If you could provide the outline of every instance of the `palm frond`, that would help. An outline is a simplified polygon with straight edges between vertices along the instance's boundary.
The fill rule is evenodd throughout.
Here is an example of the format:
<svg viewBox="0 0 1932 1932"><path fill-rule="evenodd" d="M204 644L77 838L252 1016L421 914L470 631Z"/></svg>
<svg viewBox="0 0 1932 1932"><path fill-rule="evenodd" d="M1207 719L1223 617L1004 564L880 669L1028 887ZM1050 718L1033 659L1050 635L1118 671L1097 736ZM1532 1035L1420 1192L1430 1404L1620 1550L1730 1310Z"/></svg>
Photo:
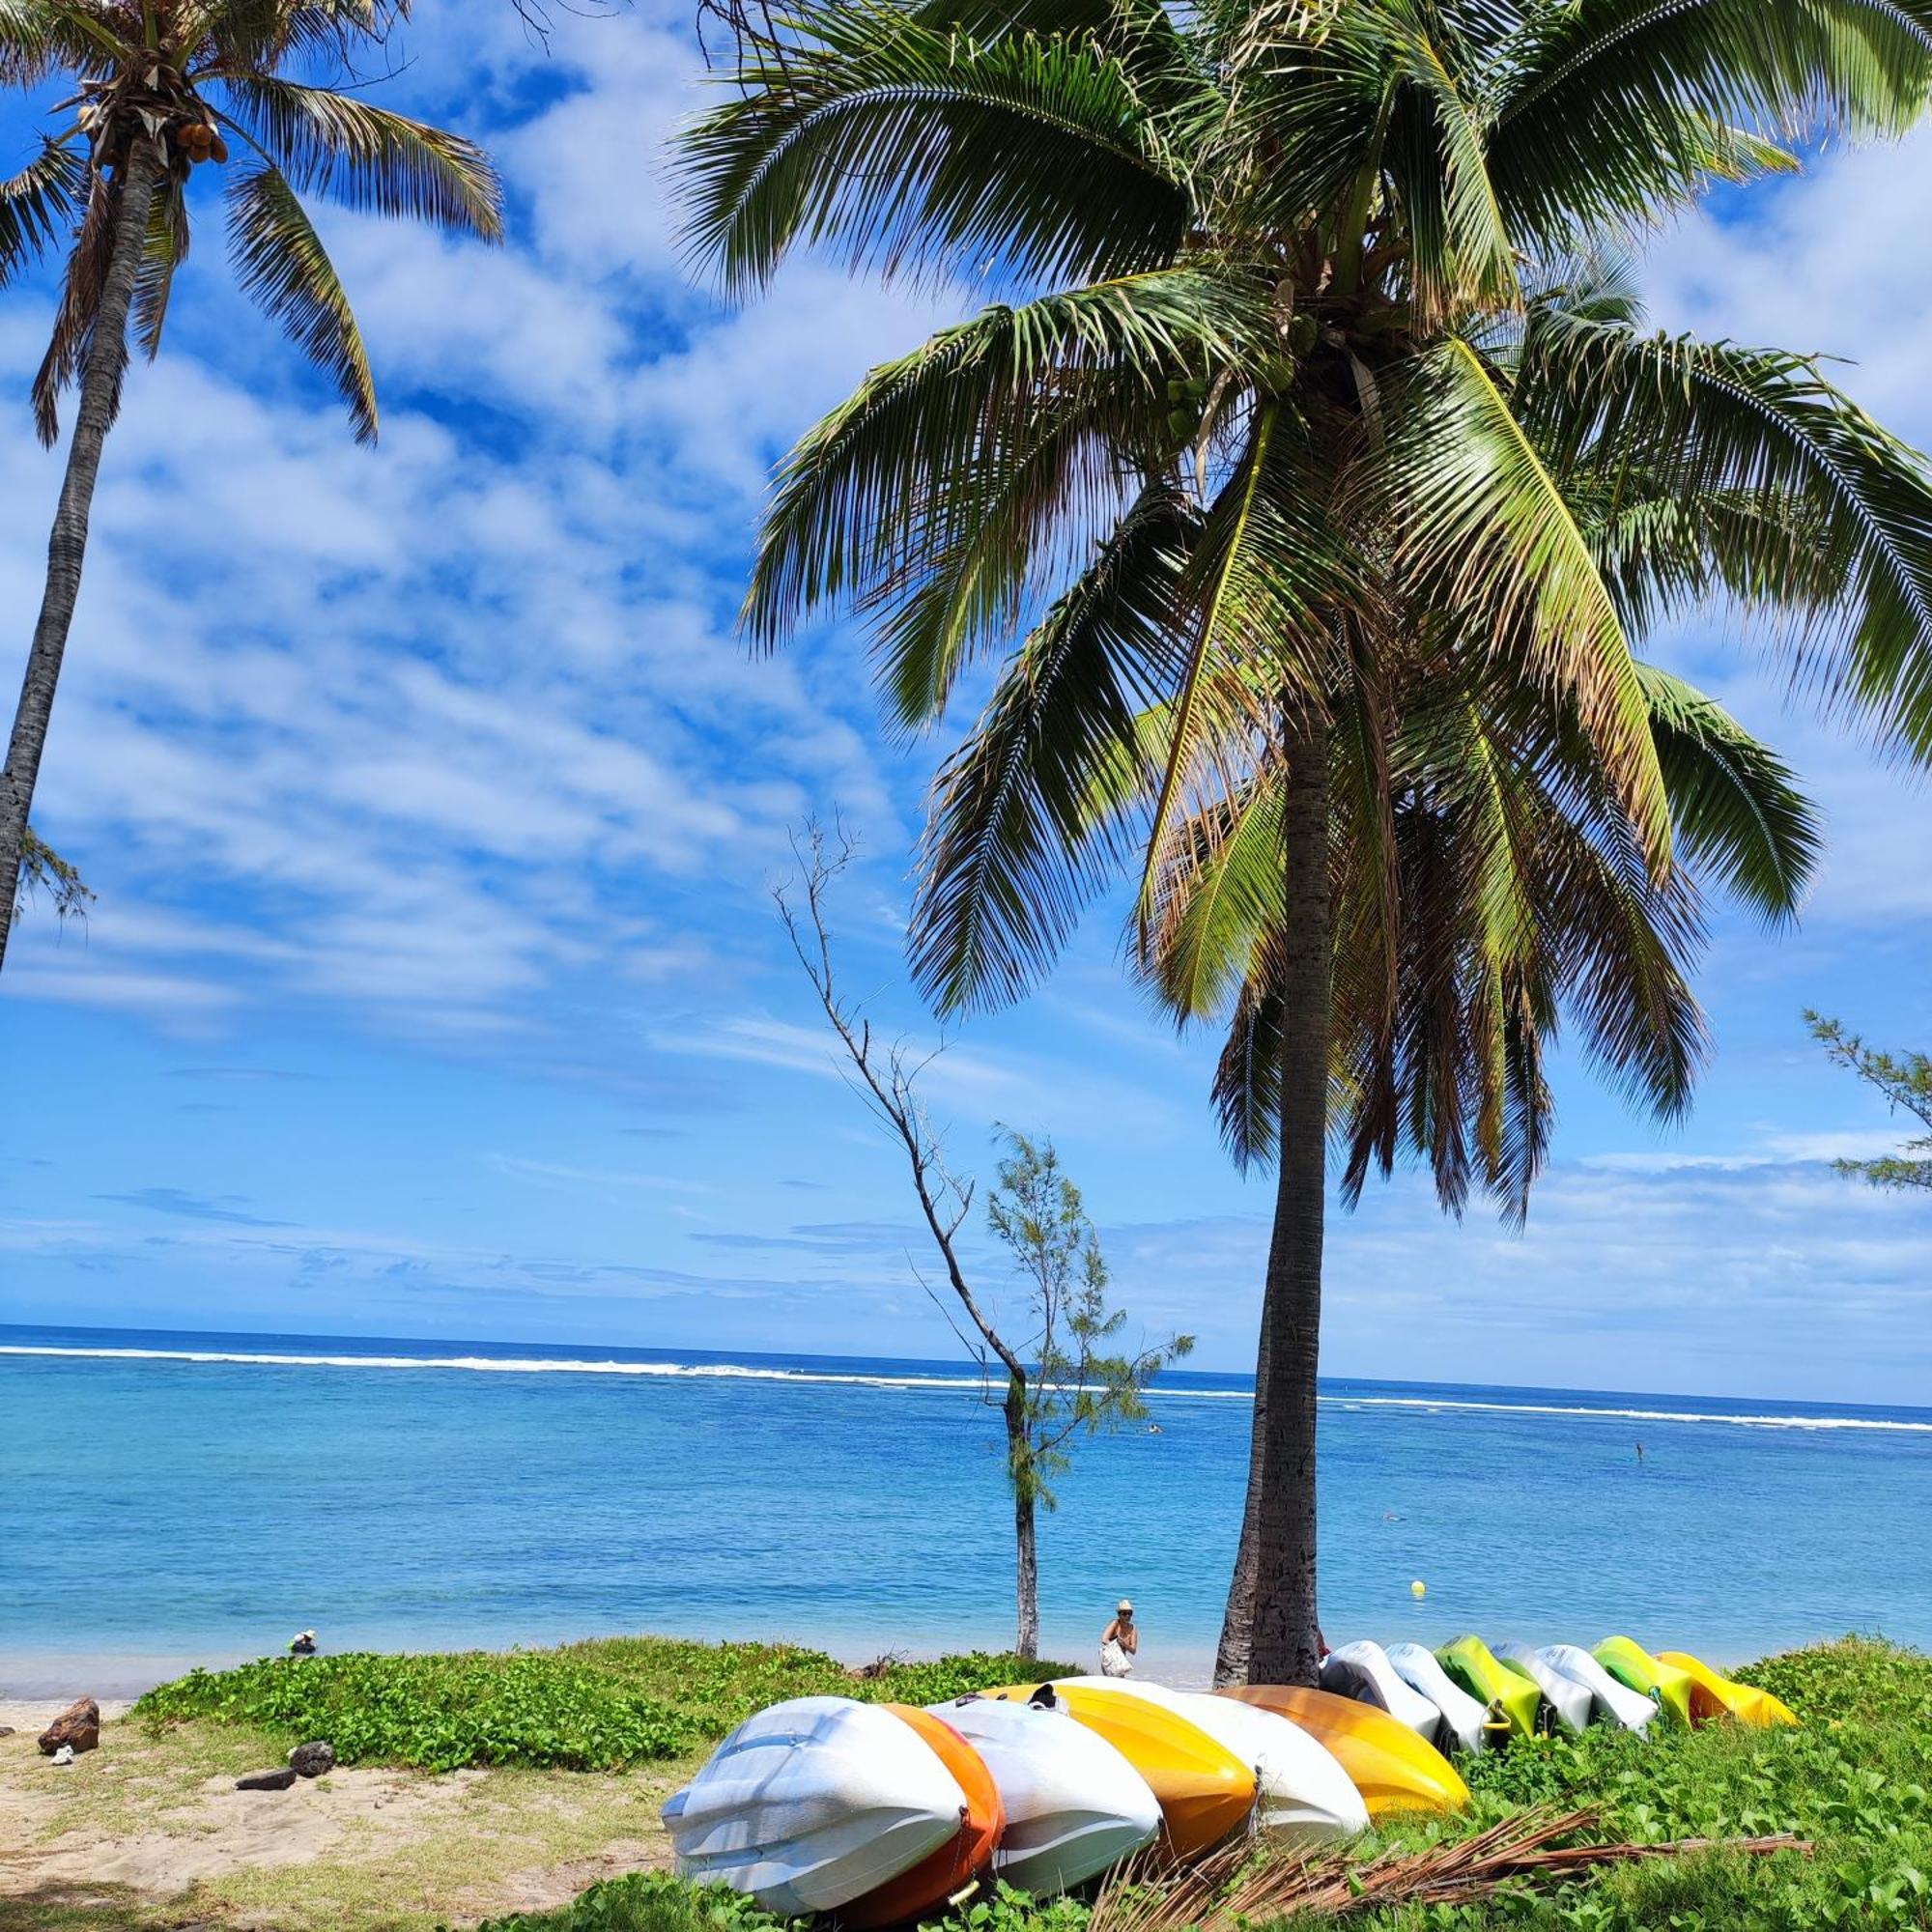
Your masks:
<svg viewBox="0 0 1932 1932"><path fill-rule="evenodd" d="M335 383L348 409L357 441L373 442L379 429L373 379L359 329L328 255L288 180L271 164L262 163L239 172L229 185L230 253L237 277L245 291Z"/></svg>
<svg viewBox="0 0 1932 1932"><path fill-rule="evenodd" d="M1189 208L1184 186L1150 156L1145 111L1126 68L1085 37L1018 35L981 44L884 5L815 6L803 16L799 44L750 52L735 78L745 93L697 122L681 142L691 208L687 244L736 294L765 282L793 244L829 245L857 270L983 279L997 275L1035 285L1110 278L1167 264L1184 233Z"/></svg>
<svg viewBox="0 0 1932 1932"><path fill-rule="evenodd" d="M1392 421L1387 458L1375 481L1399 538L1398 569L1444 609L1474 613L1500 648L1520 649L1526 668L1547 690L1570 695L1656 869L1668 867L1669 821L1640 682L1617 610L1574 510L1514 410L1499 378L1467 341L1452 336L1427 355Z"/></svg>
<svg viewBox="0 0 1932 1932"><path fill-rule="evenodd" d="M298 193L317 193L354 208L416 219L495 242L502 235L501 189L494 166L483 150L467 138L380 107L364 98L263 72L223 71L217 76L228 102L228 117L265 152Z"/></svg>
<svg viewBox="0 0 1932 1932"><path fill-rule="evenodd" d="M40 154L12 177L0 181L0 288L42 259L71 230L84 207L87 177L86 163L72 149L60 142L44 140Z"/></svg>
<svg viewBox="0 0 1932 1932"><path fill-rule="evenodd" d="M781 642L801 615L825 602L870 596L896 578L914 583L960 563L959 545L983 572L978 590L981 611L1011 614L1015 586L1043 573L1042 540L1060 497L1051 489L1027 491L1024 471L1050 458L1038 482L1068 481L1083 438L1126 426L1130 410L1158 400L1166 370L1228 355L1247 317L1240 290L1208 273L1182 270L1121 278L1013 307L998 306L940 333L911 355L871 372L854 395L807 434L781 469L744 611L746 630L759 643ZM907 717L942 698L970 634L941 625L937 632L915 630L891 660ZM972 543L973 532L1006 494L1011 553L1004 559Z"/></svg>
<svg viewBox="0 0 1932 1932"><path fill-rule="evenodd" d="M1722 707L1683 680L1646 663L1639 667L1681 852L1693 868L1709 872L1772 926L1791 922L1802 905L1823 852L1822 826L1786 761L1745 730Z"/></svg>
<svg viewBox="0 0 1932 1932"><path fill-rule="evenodd" d="M1195 517L1172 485L1151 484L1083 578L1060 599L1006 668L976 729L939 772L921 862L911 945L915 980L944 1012L1015 999L1052 960L1087 899L1123 854L1122 814L1144 785L1140 715L1176 681L1177 588Z"/></svg>
<svg viewBox="0 0 1932 1932"><path fill-rule="evenodd" d="M150 212L148 235L135 285L130 321L134 340L152 360L158 353L176 269L188 253L190 234L183 183L171 175L157 179Z"/></svg>

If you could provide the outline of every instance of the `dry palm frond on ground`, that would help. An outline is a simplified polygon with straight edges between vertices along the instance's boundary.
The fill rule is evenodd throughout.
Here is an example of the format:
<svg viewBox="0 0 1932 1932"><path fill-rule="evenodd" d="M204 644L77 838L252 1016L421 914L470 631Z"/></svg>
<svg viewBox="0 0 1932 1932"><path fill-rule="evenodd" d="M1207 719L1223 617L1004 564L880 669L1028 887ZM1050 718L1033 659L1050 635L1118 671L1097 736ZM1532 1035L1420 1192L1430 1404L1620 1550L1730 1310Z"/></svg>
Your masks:
<svg viewBox="0 0 1932 1932"><path fill-rule="evenodd" d="M1464 1902L1490 1894L1508 1882L1567 1875L1593 1867L1715 1849L1760 1856L1788 1849L1810 1853L1809 1842L1791 1836L1557 1846L1554 1841L1590 1829L1598 1814L1586 1809L1566 1813L1529 1812L1511 1817L1473 1836L1413 1852L1393 1851L1363 1863L1339 1851L1315 1855L1261 1850L1245 1842L1193 1867L1156 1871L1140 1862L1123 1869L1095 1901L1089 1932L1178 1932L1182 1926L1216 1932L1301 1914L1336 1917L1379 1906Z"/></svg>

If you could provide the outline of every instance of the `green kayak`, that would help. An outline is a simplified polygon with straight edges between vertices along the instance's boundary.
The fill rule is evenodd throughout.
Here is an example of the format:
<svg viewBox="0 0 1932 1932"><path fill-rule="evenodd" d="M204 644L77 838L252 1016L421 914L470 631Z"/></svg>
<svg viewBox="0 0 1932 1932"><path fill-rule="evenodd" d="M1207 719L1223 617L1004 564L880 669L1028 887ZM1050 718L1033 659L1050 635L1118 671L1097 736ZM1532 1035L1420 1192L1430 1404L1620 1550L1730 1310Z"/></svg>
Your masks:
<svg viewBox="0 0 1932 1932"><path fill-rule="evenodd" d="M1529 1676L1506 1667L1477 1635L1464 1635L1437 1651L1437 1659L1448 1677L1485 1706L1492 1722L1500 1720L1513 1738L1534 1736L1543 1696L1540 1688Z"/></svg>
<svg viewBox="0 0 1932 1932"><path fill-rule="evenodd" d="M1606 1638L1594 1647L1593 1657L1609 1674L1630 1689L1652 1698L1671 1720L1684 1727L1706 1721L1717 1713L1716 1701L1690 1674L1645 1652L1630 1638L1619 1635Z"/></svg>

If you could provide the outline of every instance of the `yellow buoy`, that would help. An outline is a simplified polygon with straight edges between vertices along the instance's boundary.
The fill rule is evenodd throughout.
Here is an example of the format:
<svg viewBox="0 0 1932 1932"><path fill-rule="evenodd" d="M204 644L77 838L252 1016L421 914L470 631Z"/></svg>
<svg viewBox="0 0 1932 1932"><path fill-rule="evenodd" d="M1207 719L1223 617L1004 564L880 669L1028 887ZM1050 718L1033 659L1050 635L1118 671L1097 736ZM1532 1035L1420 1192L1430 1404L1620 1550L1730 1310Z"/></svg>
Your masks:
<svg viewBox="0 0 1932 1932"><path fill-rule="evenodd" d="M1426 1583L1421 1579L1411 1580L1409 1587L1412 1598L1419 1599L1425 1598L1427 1591Z"/></svg>

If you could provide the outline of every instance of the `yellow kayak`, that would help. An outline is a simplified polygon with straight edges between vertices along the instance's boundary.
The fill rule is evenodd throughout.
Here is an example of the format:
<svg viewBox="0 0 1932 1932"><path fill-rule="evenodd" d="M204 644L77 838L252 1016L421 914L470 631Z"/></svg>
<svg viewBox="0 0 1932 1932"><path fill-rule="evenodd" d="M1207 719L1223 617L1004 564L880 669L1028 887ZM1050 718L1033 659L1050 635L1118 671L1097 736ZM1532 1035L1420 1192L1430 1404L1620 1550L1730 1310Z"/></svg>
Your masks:
<svg viewBox="0 0 1932 1932"><path fill-rule="evenodd" d="M1467 1808L1469 1789L1445 1756L1402 1722L1378 1708L1321 1690L1285 1686L1253 1686L1228 1689L1219 1693L1287 1719L1317 1739L1338 1760L1360 1794L1372 1819L1415 1812L1449 1813Z"/></svg>
<svg viewBox="0 0 1932 1932"><path fill-rule="evenodd" d="M1686 1653L1665 1650L1657 1654L1659 1662L1682 1671L1698 1683L1736 1721L1759 1727L1797 1726L1800 1721L1795 1713L1769 1691L1726 1679L1696 1658Z"/></svg>
<svg viewBox="0 0 1932 1932"><path fill-rule="evenodd" d="M1596 1646L1593 1655L1599 1663L1627 1688L1653 1698L1672 1720L1681 1726L1700 1725L1726 1715L1721 1701L1692 1675L1648 1653L1627 1636L1610 1636Z"/></svg>
<svg viewBox="0 0 1932 1932"><path fill-rule="evenodd" d="M1057 1706L1124 1755L1151 1790L1162 1813L1165 1845L1178 1858L1188 1858L1209 1850L1245 1825L1257 1796L1255 1772L1199 1727L1159 1704L1129 1694L1080 1685L1014 1685L980 1692L985 1697L1017 1702L1037 1701Z"/></svg>

